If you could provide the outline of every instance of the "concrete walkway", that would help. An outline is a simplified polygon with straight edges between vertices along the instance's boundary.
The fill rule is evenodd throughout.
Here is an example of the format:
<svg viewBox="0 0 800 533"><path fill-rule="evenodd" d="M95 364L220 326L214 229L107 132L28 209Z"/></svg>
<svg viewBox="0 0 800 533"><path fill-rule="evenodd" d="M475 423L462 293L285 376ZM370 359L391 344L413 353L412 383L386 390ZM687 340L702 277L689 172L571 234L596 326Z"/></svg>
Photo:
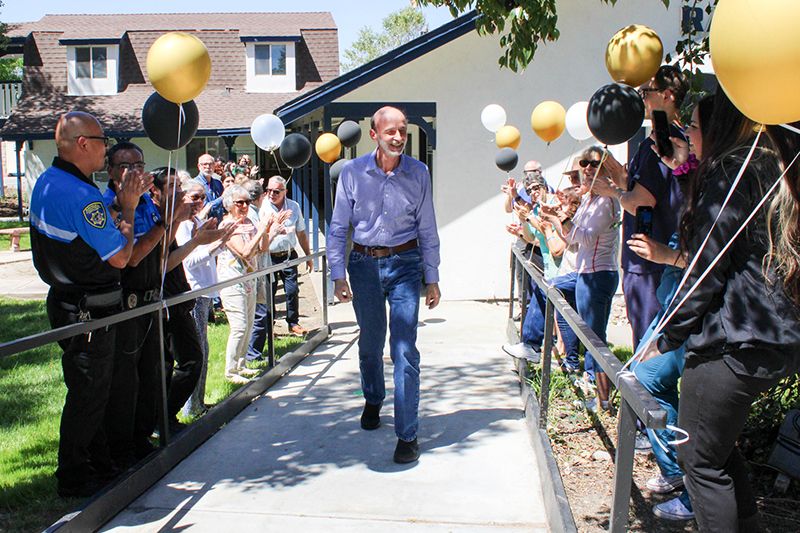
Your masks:
<svg viewBox="0 0 800 533"><path fill-rule="evenodd" d="M418 344L422 353L422 390L419 440L423 454L417 464L397 465L391 461L396 439L393 429L391 365L387 358L387 402L382 413L383 426L372 433L361 430L358 421L363 402L359 387L357 345L358 332L350 305L336 305L329 310L333 336L295 369L106 526L106 531L178 531L189 527L194 531L328 531L366 532L407 531L547 531L539 479L521 410L517 379L499 346L504 342L506 306L469 302L445 302L433 311L422 310Z"/></svg>

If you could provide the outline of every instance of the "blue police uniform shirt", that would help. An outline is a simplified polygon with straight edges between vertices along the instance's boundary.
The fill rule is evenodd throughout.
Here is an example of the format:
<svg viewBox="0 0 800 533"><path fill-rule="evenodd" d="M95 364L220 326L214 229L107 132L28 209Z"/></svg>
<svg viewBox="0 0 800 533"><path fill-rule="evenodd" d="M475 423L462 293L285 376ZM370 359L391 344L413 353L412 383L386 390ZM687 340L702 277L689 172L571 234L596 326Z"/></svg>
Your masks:
<svg viewBox="0 0 800 533"><path fill-rule="evenodd" d="M97 185L72 164L56 157L52 165L38 178L31 194L30 215L32 253L34 265L43 281L58 291L77 295L99 293L119 287L120 271L108 264L107 260L126 247L128 239L115 227Z"/></svg>
<svg viewBox="0 0 800 533"><path fill-rule="evenodd" d="M143 291L154 289L160 286L160 255L161 246L157 245L144 259L135 266L126 267L123 271L121 280L123 288L132 290ZM149 194L143 194L140 199L134 213L134 243L147 233L162 219L159 208L155 204ZM116 199L116 193L111 182L103 196L106 206L112 206Z"/></svg>

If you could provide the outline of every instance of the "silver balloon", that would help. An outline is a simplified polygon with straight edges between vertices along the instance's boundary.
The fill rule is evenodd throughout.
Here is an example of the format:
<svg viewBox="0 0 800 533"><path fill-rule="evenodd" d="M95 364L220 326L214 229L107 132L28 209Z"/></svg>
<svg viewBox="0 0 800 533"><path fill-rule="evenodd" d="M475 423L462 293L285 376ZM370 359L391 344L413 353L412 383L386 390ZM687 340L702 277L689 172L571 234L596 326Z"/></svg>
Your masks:
<svg viewBox="0 0 800 533"><path fill-rule="evenodd" d="M516 151L508 146L500 150L496 155L495 160L496 166L502 171L509 172L517 166L518 162L518 155Z"/></svg>
<svg viewBox="0 0 800 533"><path fill-rule="evenodd" d="M341 123L337 129L336 134L343 146L347 148L353 147L360 141L362 133L360 126L356 122L349 120Z"/></svg>

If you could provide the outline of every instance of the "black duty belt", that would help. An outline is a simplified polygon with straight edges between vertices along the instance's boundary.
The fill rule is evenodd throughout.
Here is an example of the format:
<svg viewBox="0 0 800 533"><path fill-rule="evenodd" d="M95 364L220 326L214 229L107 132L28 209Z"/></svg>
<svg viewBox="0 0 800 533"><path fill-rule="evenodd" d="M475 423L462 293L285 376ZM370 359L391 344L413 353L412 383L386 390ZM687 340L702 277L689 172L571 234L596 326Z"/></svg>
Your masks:
<svg viewBox="0 0 800 533"><path fill-rule="evenodd" d="M271 258L274 259L282 259L284 260L290 256L291 252L289 251L284 251L286 252L282 252L270 253Z"/></svg>
<svg viewBox="0 0 800 533"><path fill-rule="evenodd" d="M353 250L359 253L377 258L387 257L418 248L418 242L415 238L405 243L393 247L377 246L366 246L353 242Z"/></svg>
<svg viewBox="0 0 800 533"><path fill-rule="evenodd" d="M124 290L124 304L126 309L132 309L155 300L158 294L158 290L154 289L141 291L135 290Z"/></svg>

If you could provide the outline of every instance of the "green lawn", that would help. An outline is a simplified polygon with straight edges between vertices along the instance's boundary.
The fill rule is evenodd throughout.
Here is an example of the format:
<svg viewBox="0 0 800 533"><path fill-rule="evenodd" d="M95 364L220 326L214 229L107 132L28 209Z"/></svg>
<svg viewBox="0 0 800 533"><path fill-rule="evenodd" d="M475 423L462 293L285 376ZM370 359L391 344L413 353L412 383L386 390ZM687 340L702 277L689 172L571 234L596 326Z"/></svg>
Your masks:
<svg viewBox="0 0 800 533"><path fill-rule="evenodd" d="M59 422L60 414L66 392L61 371L60 350L56 344L52 344L0 360L0 531L24 531L41 530L80 504L79 500L62 500L56 496L53 473L56 469ZM0 343L49 329L43 302L0 299ZM209 324L210 360L205 403L216 404L241 386L226 383L223 378L224 353L228 332L227 323ZM303 341L298 338L277 338L276 343L276 354L280 355L297 347Z"/></svg>
<svg viewBox="0 0 800 533"><path fill-rule="evenodd" d="M0 229L4 229L20 227L28 227L28 221L21 222L17 221L9 221L7 222L0 222ZM2 235L0 238L0 251L6 251L10 250L11 236ZM29 234L20 235L20 250L30 250L30 238Z"/></svg>

